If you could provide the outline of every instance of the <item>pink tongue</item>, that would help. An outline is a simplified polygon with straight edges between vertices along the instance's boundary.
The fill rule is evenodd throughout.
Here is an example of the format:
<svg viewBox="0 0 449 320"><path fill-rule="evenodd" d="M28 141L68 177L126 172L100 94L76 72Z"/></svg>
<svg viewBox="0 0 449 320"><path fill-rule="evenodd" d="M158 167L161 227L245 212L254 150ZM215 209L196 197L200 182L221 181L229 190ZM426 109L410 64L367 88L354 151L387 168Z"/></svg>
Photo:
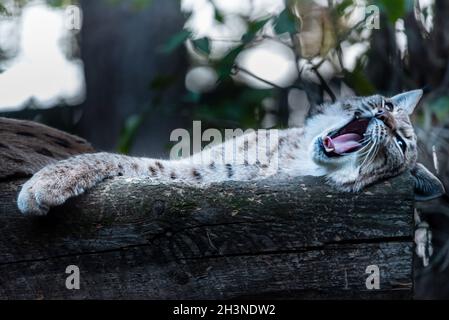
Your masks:
<svg viewBox="0 0 449 320"><path fill-rule="evenodd" d="M361 146L359 142L363 137L359 135L354 133L350 133L346 134L343 134L334 138L327 136L324 140L324 145L327 151L332 151L340 155Z"/></svg>

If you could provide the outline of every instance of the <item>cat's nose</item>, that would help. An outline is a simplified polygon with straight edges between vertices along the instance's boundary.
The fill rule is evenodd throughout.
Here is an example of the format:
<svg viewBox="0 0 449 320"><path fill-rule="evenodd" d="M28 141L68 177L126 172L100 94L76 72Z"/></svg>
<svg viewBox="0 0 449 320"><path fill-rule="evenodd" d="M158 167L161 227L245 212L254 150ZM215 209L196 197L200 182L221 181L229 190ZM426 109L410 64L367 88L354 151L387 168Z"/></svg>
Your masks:
<svg viewBox="0 0 449 320"><path fill-rule="evenodd" d="M384 124L392 130L395 131L396 129L396 123L394 118L392 114L386 110L382 109L379 109L376 114L375 117L383 122L384 122Z"/></svg>

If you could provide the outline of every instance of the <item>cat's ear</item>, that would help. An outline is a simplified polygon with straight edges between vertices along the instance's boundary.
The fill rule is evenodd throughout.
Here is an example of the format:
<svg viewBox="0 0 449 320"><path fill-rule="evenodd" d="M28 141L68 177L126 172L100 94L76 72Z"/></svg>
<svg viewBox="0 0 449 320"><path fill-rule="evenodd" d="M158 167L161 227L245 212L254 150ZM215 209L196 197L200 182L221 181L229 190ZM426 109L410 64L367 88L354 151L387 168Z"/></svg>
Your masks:
<svg viewBox="0 0 449 320"><path fill-rule="evenodd" d="M445 194L445 189L443 184L440 180L421 164L417 163L411 171L414 181L415 199L418 201L425 201L434 199L439 197Z"/></svg>
<svg viewBox="0 0 449 320"><path fill-rule="evenodd" d="M415 108L418 104L421 99L423 94L423 90L419 89L415 90L409 91L393 96L391 99L396 107L400 109L403 109L408 114L412 114Z"/></svg>

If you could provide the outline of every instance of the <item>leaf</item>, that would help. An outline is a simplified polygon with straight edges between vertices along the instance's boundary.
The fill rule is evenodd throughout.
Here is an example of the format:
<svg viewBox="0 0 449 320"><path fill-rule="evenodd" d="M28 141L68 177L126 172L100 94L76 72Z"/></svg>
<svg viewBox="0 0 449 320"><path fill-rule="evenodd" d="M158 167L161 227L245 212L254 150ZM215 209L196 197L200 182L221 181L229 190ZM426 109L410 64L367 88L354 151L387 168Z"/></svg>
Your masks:
<svg viewBox="0 0 449 320"><path fill-rule="evenodd" d="M218 62L217 69L219 80L223 80L225 78L229 76L235 64L235 60L240 53L241 53L244 48L244 45L242 44L231 50Z"/></svg>
<svg viewBox="0 0 449 320"><path fill-rule="evenodd" d="M208 126L219 128L253 128L259 125L260 118L256 115L259 114L263 119L263 111L260 107L264 98L273 97L273 90L269 89L268 90L254 89L237 85L231 81L228 82L222 82L218 88L219 93L212 98L211 96L205 96L201 104L197 104L194 110L195 118L201 119ZM229 92L234 92L230 96Z"/></svg>
<svg viewBox="0 0 449 320"><path fill-rule="evenodd" d="M297 33L297 24L296 19L293 15L288 8L285 8L279 15L276 19L274 29L277 34L281 34L286 33L294 34Z"/></svg>
<svg viewBox="0 0 449 320"><path fill-rule="evenodd" d="M346 9L353 4L353 0L343 0L343 1L335 6L335 10L338 15L339 16L343 16L345 12Z"/></svg>
<svg viewBox="0 0 449 320"><path fill-rule="evenodd" d="M375 4L379 5L380 9L386 13L391 23L393 23L398 19L404 16L406 12L406 1L409 1L407 0L375 0Z"/></svg>
<svg viewBox="0 0 449 320"><path fill-rule="evenodd" d="M262 29L271 18L270 16L269 18L261 19L262 20L250 21L250 23L248 25L248 31L251 32L255 33Z"/></svg>
<svg viewBox="0 0 449 320"><path fill-rule="evenodd" d="M364 68L360 58L357 62L356 66L352 72L345 71L345 74L344 78L347 82L349 86L355 90L357 94L362 95L370 95L375 93L376 89L367 77Z"/></svg>
<svg viewBox="0 0 449 320"><path fill-rule="evenodd" d="M210 43L208 38L206 37L198 39L195 40L192 40L192 43L195 49L196 49L199 51L208 55L210 54Z"/></svg>
<svg viewBox="0 0 449 320"><path fill-rule="evenodd" d="M128 154L131 148L136 135L138 130L143 122L143 118L144 118L142 114L136 114L131 116L126 119L125 124L120 134L118 146L118 152L125 154Z"/></svg>
<svg viewBox="0 0 449 320"><path fill-rule="evenodd" d="M258 32L265 26L267 22L271 20L271 18L272 17L264 19L255 21L250 21L248 25L248 29L246 33L241 37L242 42L247 44L253 40Z"/></svg>
<svg viewBox="0 0 449 320"><path fill-rule="evenodd" d="M219 11L217 8L214 8L214 17L217 22L222 23L224 22L224 17Z"/></svg>
<svg viewBox="0 0 449 320"><path fill-rule="evenodd" d="M2 15L9 16L10 14L6 8L0 3L0 16Z"/></svg>
<svg viewBox="0 0 449 320"><path fill-rule="evenodd" d="M188 41L189 37L193 34L189 31L185 29L175 34L171 37L169 39L162 47L160 51L164 53L170 53L174 51L179 47L184 44L187 39Z"/></svg>

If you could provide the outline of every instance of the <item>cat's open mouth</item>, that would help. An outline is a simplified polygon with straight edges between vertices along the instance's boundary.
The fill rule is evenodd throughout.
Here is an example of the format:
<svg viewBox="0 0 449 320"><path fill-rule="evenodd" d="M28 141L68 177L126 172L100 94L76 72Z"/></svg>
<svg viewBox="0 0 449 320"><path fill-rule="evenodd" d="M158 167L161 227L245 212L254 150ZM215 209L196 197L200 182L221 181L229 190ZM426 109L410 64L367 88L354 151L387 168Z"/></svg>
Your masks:
<svg viewBox="0 0 449 320"><path fill-rule="evenodd" d="M322 145L324 149L326 155L331 157L340 156L357 151L364 145L364 135L368 127L371 119L355 119L353 120L343 127L330 133L322 139Z"/></svg>

